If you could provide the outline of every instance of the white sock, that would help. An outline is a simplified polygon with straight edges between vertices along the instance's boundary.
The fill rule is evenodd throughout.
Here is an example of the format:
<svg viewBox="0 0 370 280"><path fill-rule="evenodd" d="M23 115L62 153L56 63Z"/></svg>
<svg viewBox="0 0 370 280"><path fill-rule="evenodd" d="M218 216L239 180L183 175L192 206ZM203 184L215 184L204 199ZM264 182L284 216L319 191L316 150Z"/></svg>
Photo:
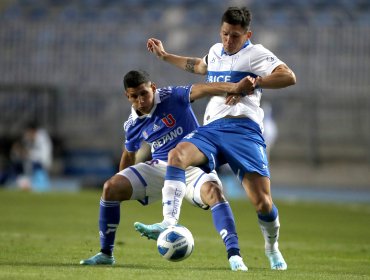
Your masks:
<svg viewBox="0 0 370 280"><path fill-rule="evenodd" d="M258 220L261 229L265 242L265 251L268 252L273 252L278 250L278 245L279 231L280 225L279 221L279 217L277 215L277 217L274 221L270 222L266 222L259 219Z"/></svg>
<svg viewBox="0 0 370 280"><path fill-rule="evenodd" d="M167 226L172 225L176 225L179 219L182 202L185 195L186 190L186 186L183 182L179 181L171 180L165 180L164 186L162 190L162 195L163 215L164 219L162 223Z"/></svg>

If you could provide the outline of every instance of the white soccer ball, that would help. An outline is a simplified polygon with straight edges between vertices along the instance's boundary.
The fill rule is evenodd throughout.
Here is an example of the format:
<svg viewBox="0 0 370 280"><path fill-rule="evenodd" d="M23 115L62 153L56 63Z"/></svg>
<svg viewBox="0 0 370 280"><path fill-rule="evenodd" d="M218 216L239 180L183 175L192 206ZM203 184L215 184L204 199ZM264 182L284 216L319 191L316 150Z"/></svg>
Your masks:
<svg viewBox="0 0 370 280"><path fill-rule="evenodd" d="M157 240L157 247L159 252L161 256L167 260L175 262L183 260L190 256L193 250L194 246L194 240L191 232L184 226L177 225L175 226L170 226L160 234Z"/></svg>

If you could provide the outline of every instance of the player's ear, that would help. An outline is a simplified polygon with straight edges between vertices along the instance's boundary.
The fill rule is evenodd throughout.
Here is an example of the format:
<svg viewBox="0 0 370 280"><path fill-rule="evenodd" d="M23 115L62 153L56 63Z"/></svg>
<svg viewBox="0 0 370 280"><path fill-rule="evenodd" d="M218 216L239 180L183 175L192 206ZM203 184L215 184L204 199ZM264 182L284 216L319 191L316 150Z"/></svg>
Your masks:
<svg viewBox="0 0 370 280"><path fill-rule="evenodd" d="M155 92L157 87L155 83L153 82L151 82L151 87L153 91L154 92Z"/></svg>

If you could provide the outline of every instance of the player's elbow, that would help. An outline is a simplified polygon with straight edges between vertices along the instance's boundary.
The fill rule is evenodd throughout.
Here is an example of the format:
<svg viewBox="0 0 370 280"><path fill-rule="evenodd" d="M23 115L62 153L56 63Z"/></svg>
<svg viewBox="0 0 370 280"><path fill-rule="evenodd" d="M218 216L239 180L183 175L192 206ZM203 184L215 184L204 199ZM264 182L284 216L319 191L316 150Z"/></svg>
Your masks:
<svg viewBox="0 0 370 280"><path fill-rule="evenodd" d="M277 75L281 75L281 85L282 87L286 87L291 86L296 84L296 77L294 73L288 66L284 65L279 65L273 72L273 73L277 72Z"/></svg>
<svg viewBox="0 0 370 280"><path fill-rule="evenodd" d="M290 86L295 85L296 83L296 77L293 71L291 71L291 72L288 79L289 85Z"/></svg>

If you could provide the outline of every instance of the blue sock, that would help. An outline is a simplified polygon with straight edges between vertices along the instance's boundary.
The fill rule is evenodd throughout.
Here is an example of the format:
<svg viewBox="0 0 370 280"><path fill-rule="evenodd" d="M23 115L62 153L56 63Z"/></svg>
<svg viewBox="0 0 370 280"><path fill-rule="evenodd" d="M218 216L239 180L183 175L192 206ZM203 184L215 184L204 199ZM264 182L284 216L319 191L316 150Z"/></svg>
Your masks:
<svg viewBox="0 0 370 280"><path fill-rule="evenodd" d="M113 251L116 231L120 221L120 201L106 201L101 198L100 203L99 231L101 248L101 252L106 253L104 254L112 255Z"/></svg>
<svg viewBox="0 0 370 280"><path fill-rule="evenodd" d="M186 183L185 176L185 170L180 168L168 165L166 171L165 180L182 181L180 182Z"/></svg>
<svg viewBox="0 0 370 280"><path fill-rule="evenodd" d="M278 211L277 207L273 204L272 206L272 210L267 214L257 213L259 219L265 222L272 222L276 219L278 215Z"/></svg>
<svg viewBox="0 0 370 280"><path fill-rule="evenodd" d="M222 202L215 205L211 208L213 221L215 227L217 231L221 236L226 247L228 254L228 259L234 255L240 255L240 251L239 246L235 225L233 214L228 202Z"/></svg>

